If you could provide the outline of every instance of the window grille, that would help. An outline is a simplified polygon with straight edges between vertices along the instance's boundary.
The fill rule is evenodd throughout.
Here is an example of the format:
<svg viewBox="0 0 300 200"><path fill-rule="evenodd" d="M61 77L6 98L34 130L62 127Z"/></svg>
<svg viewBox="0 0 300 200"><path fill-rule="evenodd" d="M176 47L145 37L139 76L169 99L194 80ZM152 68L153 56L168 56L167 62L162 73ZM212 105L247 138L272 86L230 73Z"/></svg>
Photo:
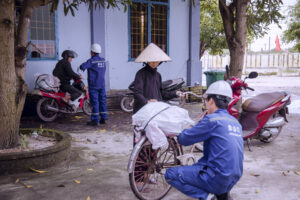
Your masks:
<svg viewBox="0 0 300 200"><path fill-rule="evenodd" d="M42 58L55 59L57 54L56 53L57 49L56 46L55 23L55 15L54 13L50 13L50 5L46 5L46 6L39 7L34 10L31 21L30 26L29 35L31 43L29 58Z"/></svg>
<svg viewBox="0 0 300 200"><path fill-rule="evenodd" d="M147 5L140 3L136 3L131 7L130 12L130 20L131 28L130 26L131 38L131 56L132 58L136 58L141 51L147 46L148 42L148 5Z"/></svg>
<svg viewBox="0 0 300 200"><path fill-rule="evenodd" d="M129 16L130 14L130 29L129 27L130 35L130 55L129 59L133 59L137 57L144 48L150 43L154 43L167 53L168 53L168 12L169 0L157 0L153 1L147 0L136 0L130 7Z"/></svg>
<svg viewBox="0 0 300 200"><path fill-rule="evenodd" d="M152 23L151 28L151 42L152 42L159 46L160 48L166 52L167 52L167 7L163 5L156 5L152 7L151 8L151 19Z"/></svg>

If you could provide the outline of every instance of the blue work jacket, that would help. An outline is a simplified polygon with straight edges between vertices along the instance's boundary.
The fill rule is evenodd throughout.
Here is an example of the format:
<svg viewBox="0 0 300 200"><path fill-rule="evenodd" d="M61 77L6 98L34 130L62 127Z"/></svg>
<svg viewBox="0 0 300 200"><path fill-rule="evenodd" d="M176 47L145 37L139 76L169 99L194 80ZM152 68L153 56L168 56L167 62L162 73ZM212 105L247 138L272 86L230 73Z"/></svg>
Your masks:
<svg viewBox="0 0 300 200"><path fill-rule="evenodd" d="M80 69L84 71L85 70L87 69L88 73L88 85L90 89L104 89L105 87L105 75L106 67L104 58L102 58L97 54L95 55L80 66Z"/></svg>
<svg viewBox="0 0 300 200"><path fill-rule="evenodd" d="M205 171L208 177L198 177L207 181L209 191L215 194L221 194L227 192L235 185L242 175L243 171L243 148L242 128L238 121L227 112L227 110L219 109L215 112L207 115L192 128L184 130L178 137L178 142L182 145L186 146L203 141L204 143L204 156L194 165ZM201 174L201 169L199 173Z"/></svg>

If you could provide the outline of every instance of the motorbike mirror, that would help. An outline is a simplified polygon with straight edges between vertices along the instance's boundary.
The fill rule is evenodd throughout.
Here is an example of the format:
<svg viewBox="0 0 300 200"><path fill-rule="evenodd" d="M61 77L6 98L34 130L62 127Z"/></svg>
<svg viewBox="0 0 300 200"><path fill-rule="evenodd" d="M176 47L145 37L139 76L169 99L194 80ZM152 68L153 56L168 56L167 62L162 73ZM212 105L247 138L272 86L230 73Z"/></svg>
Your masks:
<svg viewBox="0 0 300 200"><path fill-rule="evenodd" d="M259 74L255 71L251 72L248 76L248 78L252 79L257 77L258 75Z"/></svg>

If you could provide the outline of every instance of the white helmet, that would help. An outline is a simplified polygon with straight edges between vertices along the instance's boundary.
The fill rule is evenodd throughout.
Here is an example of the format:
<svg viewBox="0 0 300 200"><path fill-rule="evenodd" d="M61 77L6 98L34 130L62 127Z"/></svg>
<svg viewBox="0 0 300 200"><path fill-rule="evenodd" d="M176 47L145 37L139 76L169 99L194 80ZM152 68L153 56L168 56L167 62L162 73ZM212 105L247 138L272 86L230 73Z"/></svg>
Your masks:
<svg viewBox="0 0 300 200"><path fill-rule="evenodd" d="M207 98L208 95L219 95L229 97L231 100L233 95L232 90L228 82L227 82L223 80L220 80L213 83L209 86L207 90L203 96L205 98Z"/></svg>
<svg viewBox="0 0 300 200"><path fill-rule="evenodd" d="M91 50L91 51L95 53L99 53L100 55L101 51L101 47L98 43L94 43L93 45L92 43Z"/></svg>
<svg viewBox="0 0 300 200"><path fill-rule="evenodd" d="M139 55L135 60L135 62L156 62L171 61L171 58L161 49L156 45L154 43L150 43Z"/></svg>

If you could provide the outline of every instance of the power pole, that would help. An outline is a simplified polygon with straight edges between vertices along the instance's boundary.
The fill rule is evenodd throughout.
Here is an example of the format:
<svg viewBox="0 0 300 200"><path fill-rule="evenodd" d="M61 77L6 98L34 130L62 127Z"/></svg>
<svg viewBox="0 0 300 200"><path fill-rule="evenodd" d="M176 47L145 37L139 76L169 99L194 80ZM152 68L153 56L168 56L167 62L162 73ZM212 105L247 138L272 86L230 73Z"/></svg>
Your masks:
<svg viewBox="0 0 300 200"><path fill-rule="evenodd" d="M269 37L269 45L268 58L268 66L267 67L271 66L270 65L270 35Z"/></svg>

